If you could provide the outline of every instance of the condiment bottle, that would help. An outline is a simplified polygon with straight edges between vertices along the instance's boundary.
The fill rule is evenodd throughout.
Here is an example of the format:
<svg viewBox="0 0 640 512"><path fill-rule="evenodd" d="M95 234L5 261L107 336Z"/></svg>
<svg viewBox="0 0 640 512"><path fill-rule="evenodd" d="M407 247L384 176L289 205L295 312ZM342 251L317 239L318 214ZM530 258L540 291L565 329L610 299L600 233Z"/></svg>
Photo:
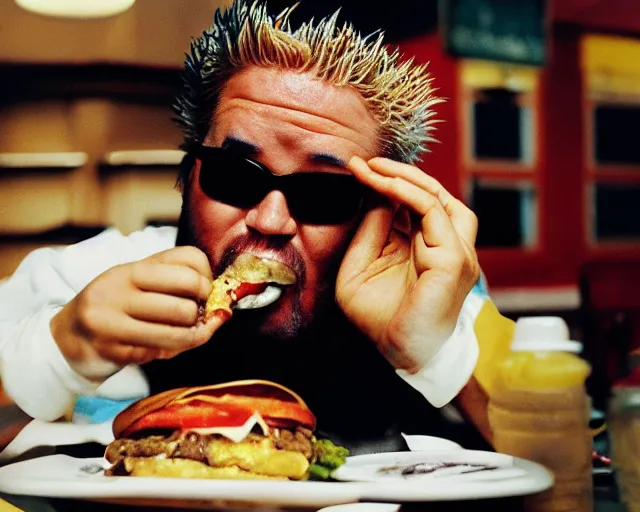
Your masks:
<svg viewBox="0 0 640 512"><path fill-rule="evenodd" d="M628 512L640 512L640 367L636 367L626 378L615 383L612 389L612 395L608 403L607 420L612 464L621 501L625 504Z"/></svg>
<svg viewBox="0 0 640 512"><path fill-rule="evenodd" d="M552 471L556 482L551 490L526 498L526 510L540 512L591 512L593 508L592 461L593 442L589 427L590 401L585 388L585 382L590 372L590 365L577 355L582 350L582 344L569 340L568 326L559 317L530 317L519 319L516 323L510 352L498 366L489 401L489 419L496 451L538 462Z"/></svg>

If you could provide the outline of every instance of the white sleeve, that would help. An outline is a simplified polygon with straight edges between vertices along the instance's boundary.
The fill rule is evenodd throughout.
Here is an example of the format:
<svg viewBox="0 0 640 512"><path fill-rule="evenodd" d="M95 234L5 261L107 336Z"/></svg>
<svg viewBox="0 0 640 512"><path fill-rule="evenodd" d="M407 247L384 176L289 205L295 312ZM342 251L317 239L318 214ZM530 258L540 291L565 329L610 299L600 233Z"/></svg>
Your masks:
<svg viewBox="0 0 640 512"><path fill-rule="evenodd" d="M51 319L63 305L70 301L77 293L55 266L55 262L59 259L62 249L39 249L28 255L10 278L0 286L0 379L6 392L24 412L35 418L52 421L63 415L71 405L76 393L93 392L95 386L73 372L59 350L52 337L49 324Z"/></svg>
<svg viewBox="0 0 640 512"><path fill-rule="evenodd" d="M413 375L404 370L396 370L398 375L419 392L435 407L441 408L453 400L470 379L476 366L479 354L479 348L474 328L475 320L482 306L484 299L474 294L469 294L464 303L454 332L433 357L426 366Z"/></svg>
<svg viewBox="0 0 640 512"><path fill-rule="evenodd" d="M125 237L117 230L107 230L99 235L78 244L62 248L48 248L35 250L25 258L13 275L0 285L0 380L6 392L24 412L35 418L47 421L58 419L70 409L77 395L95 393L99 383L87 380L73 370L60 351L51 334L50 323L53 316L91 281L101 273L118 264L139 259L172 246L172 231L147 231Z"/></svg>
<svg viewBox="0 0 640 512"><path fill-rule="evenodd" d="M49 324L51 319L60 308L50 307L41 310L11 326L11 333L3 337L3 344L0 356L0 373L4 388L7 393L23 411L32 417L46 421L53 421L61 417L68 411L77 395L94 393L99 385L85 379L73 371L58 348L51 334ZM3 322L3 329L8 325Z"/></svg>

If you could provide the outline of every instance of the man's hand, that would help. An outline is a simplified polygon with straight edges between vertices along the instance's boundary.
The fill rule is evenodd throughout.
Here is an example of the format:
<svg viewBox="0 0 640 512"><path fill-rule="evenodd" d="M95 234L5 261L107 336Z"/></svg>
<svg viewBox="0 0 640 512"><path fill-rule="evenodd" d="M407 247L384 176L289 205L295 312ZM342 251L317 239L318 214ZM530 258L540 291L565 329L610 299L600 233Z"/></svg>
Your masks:
<svg viewBox="0 0 640 512"><path fill-rule="evenodd" d="M87 378L102 380L126 364L141 364L157 358L168 358L207 342L220 325L227 319L227 315L215 316L205 323L200 321L198 301L206 301L211 289L212 273L206 254L193 247L176 247L140 261L117 266L106 271L88 285L52 319L51 326L53 337L71 366L79 373Z"/></svg>
<svg viewBox="0 0 640 512"><path fill-rule="evenodd" d="M479 267L474 247L477 230L477 220L473 212L449 193L435 180L417 167L383 158L375 158L367 162L355 156L349 163L349 168L359 180L383 196L381 203L367 212L346 254L338 275L336 291L337 300L347 317L377 344L379 349L395 368L415 372L424 367L453 332L465 298L479 276Z"/></svg>

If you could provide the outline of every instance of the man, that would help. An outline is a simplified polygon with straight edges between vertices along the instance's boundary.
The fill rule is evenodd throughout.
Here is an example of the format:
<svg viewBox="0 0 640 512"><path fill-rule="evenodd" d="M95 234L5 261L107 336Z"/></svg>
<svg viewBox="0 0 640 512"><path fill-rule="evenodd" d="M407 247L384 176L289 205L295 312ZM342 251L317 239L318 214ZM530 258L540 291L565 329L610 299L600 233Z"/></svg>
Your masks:
<svg viewBox="0 0 640 512"><path fill-rule="evenodd" d="M470 292L480 273L474 249L477 224L474 214L414 164L430 139L436 98L425 66L416 66L384 48L381 36L362 38L351 26L337 27L336 16L292 30L287 20L291 10L272 18L263 3L237 0L229 10L217 13L212 27L193 43L184 70L184 88L175 107L184 131L186 156L179 179L184 200L178 231L169 228L149 229L125 237L113 230L69 248L35 250L0 289L0 375L7 392L27 415L52 421L64 414L77 395L92 394L103 381L128 365L141 365L152 393L172 387L243 378L269 378L291 387L304 396L319 418L319 429L355 450L399 447L400 432L455 436L436 410L455 399L482 430L484 418L483 398L472 377L479 356L473 322L483 302ZM199 306L211 291L211 280L244 251L281 261L295 269L298 282L267 308L216 315L206 322L199 322Z"/></svg>

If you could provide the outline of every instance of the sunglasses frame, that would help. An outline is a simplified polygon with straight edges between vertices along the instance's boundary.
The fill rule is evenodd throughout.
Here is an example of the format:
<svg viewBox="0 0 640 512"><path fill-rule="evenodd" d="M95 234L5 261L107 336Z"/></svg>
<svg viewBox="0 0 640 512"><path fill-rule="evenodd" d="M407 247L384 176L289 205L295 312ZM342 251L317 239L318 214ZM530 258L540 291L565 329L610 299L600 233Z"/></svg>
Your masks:
<svg viewBox="0 0 640 512"><path fill-rule="evenodd" d="M351 174L320 172L303 172L281 175L275 174L265 165L251 158L239 155L224 148L199 145L192 154L201 164L199 184L204 194L215 200L245 209L255 207L271 191L279 189L285 196L291 215L302 223L328 225L345 223L355 218L362 208L367 187ZM216 183L211 177L220 175L213 167L232 166L237 163L236 172L240 165L245 166L245 176L233 178L228 173ZM227 185L235 180L234 186L229 188L246 187L248 181L254 185L252 189L246 189L245 197L233 190L225 190L225 180ZM318 194L323 195L322 204L318 203ZM231 173L233 169L224 169L224 172ZM256 172L249 171L252 167Z"/></svg>

